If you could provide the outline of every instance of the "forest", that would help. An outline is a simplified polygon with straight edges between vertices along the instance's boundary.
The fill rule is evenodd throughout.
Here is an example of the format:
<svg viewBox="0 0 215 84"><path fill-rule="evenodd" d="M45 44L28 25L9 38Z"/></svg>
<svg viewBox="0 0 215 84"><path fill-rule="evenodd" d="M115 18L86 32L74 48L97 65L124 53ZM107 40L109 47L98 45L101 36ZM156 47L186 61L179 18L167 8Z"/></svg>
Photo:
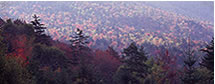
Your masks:
<svg viewBox="0 0 215 84"><path fill-rule="evenodd" d="M179 60L182 60L181 64L177 63L178 58L175 56L171 56L174 51L169 50L171 49L162 48L155 53L159 56L154 56L147 51L151 48L146 48L142 45L138 45L135 41L130 43L128 47L122 49L122 52L118 52L110 46L106 50L101 49L97 49L89 47L90 39L89 41L90 36L86 35L85 31L78 28L72 31L70 35L69 43L65 43L61 41L57 40L53 40L53 38L45 33L47 30L46 24L42 24L40 18L36 15L31 16L34 20L27 22L23 20L15 19L17 20L8 19L6 20L0 19L0 56L0 83L3 84L213 84L214 80L214 41L211 37L211 42L202 48L197 49L193 49L191 41L191 39L188 40L188 47L184 52L180 52L184 56Z"/></svg>
<svg viewBox="0 0 215 84"><path fill-rule="evenodd" d="M121 1L113 2L109 1L103 2L96 1L88 2L70 1L72 2L26 1L18 2L0 1L0 84L214 84L214 39L213 6L214 2L210 1L206 2L163 2L163 4L160 2L127 2ZM170 9L175 11L166 10Z"/></svg>

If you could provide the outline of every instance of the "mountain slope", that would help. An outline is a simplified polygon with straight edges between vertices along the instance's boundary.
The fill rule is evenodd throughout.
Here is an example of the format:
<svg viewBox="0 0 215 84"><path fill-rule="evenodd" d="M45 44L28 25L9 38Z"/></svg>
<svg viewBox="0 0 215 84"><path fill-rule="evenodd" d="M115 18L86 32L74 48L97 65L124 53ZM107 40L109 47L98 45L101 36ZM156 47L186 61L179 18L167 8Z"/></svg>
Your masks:
<svg viewBox="0 0 215 84"><path fill-rule="evenodd" d="M177 47L184 48L187 43L188 38L190 37L194 44L199 46L194 47L199 48L210 40L213 35L213 25L211 22L188 17L189 16L183 16L180 14L175 13L156 8L152 6L146 4L150 2L12 2L7 5L9 6L1 10L0 17L7 18L19 18L28 21L28 22L32 20L31 17L34 14L38 14L42 18L42 22L44 22L48 28L47 34L51 35L54 39L66 42L70 39L71 32L77 28L84 30L86 34L90 36L92 42L88 45L95 48L107 48L108 45L113 47L119 51L123 48L127 47L130 42L134 41L138 44L149 43L156 46ZM172 9L178 9L179 5ZM185 4L185 2L181 2L179 3ZM185 13L189 12L187 9ZM170 5L170 3L166 6Z"/></svg>

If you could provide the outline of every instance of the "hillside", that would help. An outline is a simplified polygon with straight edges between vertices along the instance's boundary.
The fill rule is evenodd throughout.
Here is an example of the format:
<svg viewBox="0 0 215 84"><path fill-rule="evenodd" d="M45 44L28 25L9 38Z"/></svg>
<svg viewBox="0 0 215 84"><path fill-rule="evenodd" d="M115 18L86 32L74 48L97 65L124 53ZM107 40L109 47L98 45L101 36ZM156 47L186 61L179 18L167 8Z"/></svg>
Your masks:
<svg viewBox="0 0 215 84"><path fill-rule="evenodd" d="M31 21L30 17L34 14L38 14L42 18L42 22L45 23L48 28L47 34L53 36L54 40L58 40L64 42L68 42L71 33L73 29L79 28L87 32L88 35L91 36L92 43L88 45L94 48L106 49L108 46L105 45L113 46L117 51L121 51L121 49L126 47L133 41L138 43L136 44L150 43L156 46L163 46L170 47L167 45L171 45L171 47L179 47L184 48L186 40L190 37L194 44L197 44L196 48L200 48L212 38L213 34L213 24L208 21L192 18L175 13L156 8L146 4L150 2L91 2L58 2L60 3L52 2L10 2L7 6L2 9L0 16L4 18L17 18L22 19L26 21Z"/></svg>
<svg viewBox="0 0 215 84"><path fill-rule="evenodd" d="M214 7L214 3L209 1L195 1L197 2L187 1L176 2L172 1L160 2L156 1L158 2L146 2L145 4L149 5L153 7L158 8L165 10L174 12L180 14L184 16L186 16L194 18L201 20L213 22L214 21L213 17L214 19L214 11L213 13Z"/></svg>
<svg viewBox="0 0 215 84"><path fill-rule="evenodd" d="M0 2L0 73L0 84L213 84L214 80L214 38L213 23L197 18L189 17L189 10L196 11L193 9L183 9L185 15L179 13L182 11L171 12L167 9L160 8L156 8L155 4L151 5L145 2ZM193 11L191 16L196 16ZM182 10L176 5L176 9ZM171 7L170 5L166 5L166 7Z"/></svg>

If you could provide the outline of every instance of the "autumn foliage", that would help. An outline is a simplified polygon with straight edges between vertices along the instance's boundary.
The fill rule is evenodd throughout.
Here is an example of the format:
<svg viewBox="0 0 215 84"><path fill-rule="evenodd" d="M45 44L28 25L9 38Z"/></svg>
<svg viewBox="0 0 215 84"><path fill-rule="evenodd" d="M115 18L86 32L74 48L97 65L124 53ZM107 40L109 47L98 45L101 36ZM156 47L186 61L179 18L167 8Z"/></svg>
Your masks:
<svg viewBox="0 0 215 84"><path fill-rule="evenodd" d="M186 69L183 64L179 63L185 62L183 58L181 61L182 54L180 49L176 49L175 47L167 48L163 46L152 46L158 44L143 44L132 42L127 48L122 46L118 46L118 48L122 48L123 52L117 52L114 47L109 47L105 49L95 49L90 46L95 43L89 40L90 36L85 36L85 32L79 28L75 31L75 35L71 36L70 43L66 43L58 40L55 40L45 33L46 27L39 34L35 31L37 27L42 27L40 26L35 26L34 22L31 24L24 22L26 21L16 20L14 21L9 19L8 21L0 20L0 24L1 36L0 42L5 51L1 50L2 57L6 57L6 59L1 58L3 64L8 62L9 64L6 66L0 65L2 67L9 69L13 63L10 59L12 58L20 61L13 61L18 62L15 68L14 67L8 71L17 70L21 70L19 71L27 74L21 75L16 75L22 78L23 81L27 76L27 82L19 81L19 84L28 83L45 84L109 84L129 84L133 83L138 84L176 84L185 83L184 80L180 78L185 75L186 71L180 70L182 68ZM213 73L211 68L213 61L208 59L209 55L211 55L213 51L212 46L208 46L211 50L210 51L202 50L203 51L209 53L203 60L203 64L205 68L200 67L197 65L191 70L196 70L200 75L204 70L208 72ZM199 78L199 83L201 83L203 78L211 79L206 82L210 84L213 82L213 78L211 78L211 75L204 75ZM110 45L111 46L117 45L117 41L113 41ZM187 78L186 83L190 83L189 77L183 77ZM6 72L0 72L1 77L6 77L1 75L1 74ZM135 28L127 28L132 31ZM147 36L151 37L150 33L147 33ZM41 24L39 22L35 24ZM91 26L95 26L92 23ZM110 34L113 32L107 32ZM196 81L195 84L199 84ZM181 52L180 56L176 56L180 54ZM211 41L211 45L213 44Z"/></svg>

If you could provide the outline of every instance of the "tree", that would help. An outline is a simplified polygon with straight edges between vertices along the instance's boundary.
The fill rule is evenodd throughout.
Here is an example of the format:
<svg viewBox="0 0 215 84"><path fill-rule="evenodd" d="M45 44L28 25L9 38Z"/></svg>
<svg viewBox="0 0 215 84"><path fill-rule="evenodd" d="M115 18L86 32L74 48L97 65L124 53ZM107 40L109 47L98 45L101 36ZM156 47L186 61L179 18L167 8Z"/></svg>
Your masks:
<svg viewBox="0 0 215 84"><path fill-rule="evenodd" d="M78 28L76 32L74 32L76 33L71 36L73 38L69 41L71 42L71 46L73 47L77 47L79 49L83 48L81 47L86 47L89 42L88 41L89 36L85 36L83 32L83 31Z"/></svg>
<svg viewBox="0 0 215 84"><path fill-rule="evenodd" d="M202 63L200 63L200 65L206 68L208 69L206 70L209 70L208 76L205 77L204 75L204 78L207 78L203 81L208 81L208 83L213 83L214 77L214 40L213 38L209 45L206 46L206 48L199 50L205 52L206 54L202 59Z"/></svg>
<svg viewBox="0 0 215 84"><path fill-rule="evenodd" d="M89 36L85 36L82 30L78 29L77 30L71 37L73 38L69 41L71 42L71 47L73 51L72 56L73 54L73 58L72 61L73 65L80 65L78 66L79 68L78 72L76 72L77 74L75 78L74 76L74 83L81 84L94 84L96 80L94 77L92 70L92 63L91 65L92 57L91 55L93 53L89 51L92 51L87 47L88 41Z"/></svg>
<svg viewBox="0 0 215 84"><path fill-rule="evenodd" d="M16 19L18 20L13 21L9 19L8 19L1 28L1 34L3 38L4 36L4 42L6 46L7 44L7 52L6 52L9 56L9 54L13 56L19 57L23 57L24 58L23 61L27 60L26 59L26 56L30 56L31 53L32 43L34 39L34 33L33 26L30 24L26 24L24 21L20 20Z"/></svg>
<svg viewBox="0 0 215 84"><path fill-rule="evenodd" d="M31 75L25 67L23 67L19 59L14 57L15 56L7 56L6 51L7 53L7 44L6 46L3 36L2 38L2 33L1 31L3 30L0 30L0 84L34 84L34 80L32 80L32 76Z"/></svg>
<svg viewBox="0 0 215 84"><path fill-rule="evenodd" d="M112 78L114 74L117 70L117 69L121 64L121 63L118 57L119 57L118 53L116 53L116 51L109 47L108 49L104 51L102 50L97 50L95 51L95 55L93 61L93 62L95 66L96 67L94 67L97 78L100 82L102 82L106 84L112 84L113 82Z"/></svg>
<svg viewBox="0 0 215 84"><path fill-rule="evenodd" d="M4 39L2 35L2 30L0 30L0 56L4 56L6 52L7 48L6 44L5 43Z"/></svg>
<svg viewBox="0 0 215 84"><path fill-rule="evenodd" d="M34 38L31 36L34 36L34 30L32 25L30 24L26 24L24 21L20 20L16 19L18 20L13 21L10 19L9 19L5 22L2 23L5 24L1 26L2 31L2 35L5 37L8 37L4 39L9 39L17 35L27 35L32 38Z"/></svg>
<svg viewBox="0 0 215 84"><path fill-rule="evenodd" d="M168 82L164 79L166 79L166 75L167 71L165 71L165 70L162 66L165 64L163 62L158 60L158 62L156 59L156 61L152 58L150 58L150 59L146 61L146 64L151 67L151 73L144 79L143 80L143 84L165 84Z"/></svg>
<svg viewBox="0 0 215 84"><path fill-rule="evenodd" d="M156 74L161 76L159 77L163 77L159 79L158 82L160 84L177 84L179 83L177 79L178 79L177 74L177 65L176 60L177 62L177 58L176 56L172 56L171 52L170 54L169 51L166 49L162 50L161 53L159 50L158 52L159 56L157 56L155 60L157 61L154 64L153 62L154 66L150 67L152 68L151 72L152 70L152 76L153 74L154 73L158 73ZM156 76L155 74L155 78L158 77L160 76ZM158 70L154 69L157 68L158 68Z"/></svg>
<svg viewBox="0 0 215 84"><path fill-rule="evenodd" d="M41 36L45 31L46 27L43 27L44 24L41 24L40 21L42 19L39 19L39 15L38 17L35 13L34 16L32 16L34 19L35 20L30 22L33 24L35 31L35 33L39 36Z"/></svg>
<svg viewBox="0 0 215 84"><path fill-rule="evenodd" d="M44 27L44 26L45 25L40 23L39 15L38 17L35 13L33 17L34 19L35 20L30 22L32 23L34 27L35 37L36 35L35 42L35 43L39 43L44 44L50 46L51 46L50 39L51 41L51 37L43 33L46 31L44 30L48 28Z"/></svg>
<svg viewBox="0 0 215 84"><path fill-rule="evenodd" d="M213 38L209 45L207 45L205 49L201 49L201 51L205 52L206 54L202 59L202 63L199 64L205 67L212 72L214 72L214 40Z"/></svg>
<svg viewBox="0 0 215 84"><path fill-rule="evenodd" d="M56 74L63 73L61 74L65 73L66 70L68 70L69 63L70 63L68 58L66 57L62 51L57 48L53 47L46 46L44 45L38 44L33 48L33 52L31 57L29 57L29 63L27 67L28 69L34 77L35 81L36 79L37 84L62 84L68 81L62 81L65 79L60 79L62 78L61 77L66 78L67 75L61 76L56 76ZM57 78L59 77L60 77L61 78ZM53 80L56 79L58 80ZM65 72L62 72L63 71Z"/></svg>
<svg viewBox="0 0 215 84"><path fill-rule="evenodd" d="M3 19L1 17L0 19L0 27L2 27L5 23Z"/></svg>
<svg viewBox="0 0 215 84"><path fill-rule="evenodd" d="M120 57L117 51L114 50L113 47L108 46L108 49L106 51L110 53L112 55L119 60L120 60Z"/></svg>
<svg viewBox="0 0 215 84"><path fill-rule="evenodd" d="M116 77L120 79L116 80L116 83L123 84L139 84L141 83L140 79L144 79L150 72L149 70L150 68L145 62L147 61L147 57L145 52L143 48L144 47L139 48L134 44L136 43L131 43L129 47L123 50L123 59L125 60L121 61L124 63L119 69L117 73Z"/></svg>
<svg viewBox="0 0 215 84"><path fill-rule="evenodd" d="M32 61L35 60L40 62L40 65L41 67L50 66L52 70L56 70L58 67L63 68L67 67L67 66L69 62L69 58L64 55L64 52L55 47L50 47L43 45L35 45L35 46L32 53L32 58L31 56Z"/></svg>
<svg viewBox="0 0 215 84"><path fill-rule="evenodd" d="M184 69L183 76L181 76L181 79L184 84L194 84L198 83L201 78L201 77L198 72L195 66L196 61L197 63L197 59L196 59L194 54L194 50L191 50L190 45L189 46L188 51L184 54L186 54L184 61Z"/></svg>
<svg viewBox="0 0 215 84"><path fill-rule="evenodd" d="M18 59L12 56L8 58L4 56L1 56L0 59L0 83L3 84L34 84L34 79L33 81L32 76L25 67L21 66L23 65L19 63Z"/></svg>
<svg viewBox="0 0 215 84"><path fill-rule="evenodd" d="M90 48L87 47L88 42L89 44L88 40L89 36L86 36L84 35L82 30L78 29L77 30L71 37L73 38L69 41L71 42L71 46L72 50L74 50L73 57L72 61L73 59L73 64L76 65L80 63L80 61L84 61L83 56L82 57L83 53L81 52L85 50ZM80 60L81 59L83 60Z"/></svg>

